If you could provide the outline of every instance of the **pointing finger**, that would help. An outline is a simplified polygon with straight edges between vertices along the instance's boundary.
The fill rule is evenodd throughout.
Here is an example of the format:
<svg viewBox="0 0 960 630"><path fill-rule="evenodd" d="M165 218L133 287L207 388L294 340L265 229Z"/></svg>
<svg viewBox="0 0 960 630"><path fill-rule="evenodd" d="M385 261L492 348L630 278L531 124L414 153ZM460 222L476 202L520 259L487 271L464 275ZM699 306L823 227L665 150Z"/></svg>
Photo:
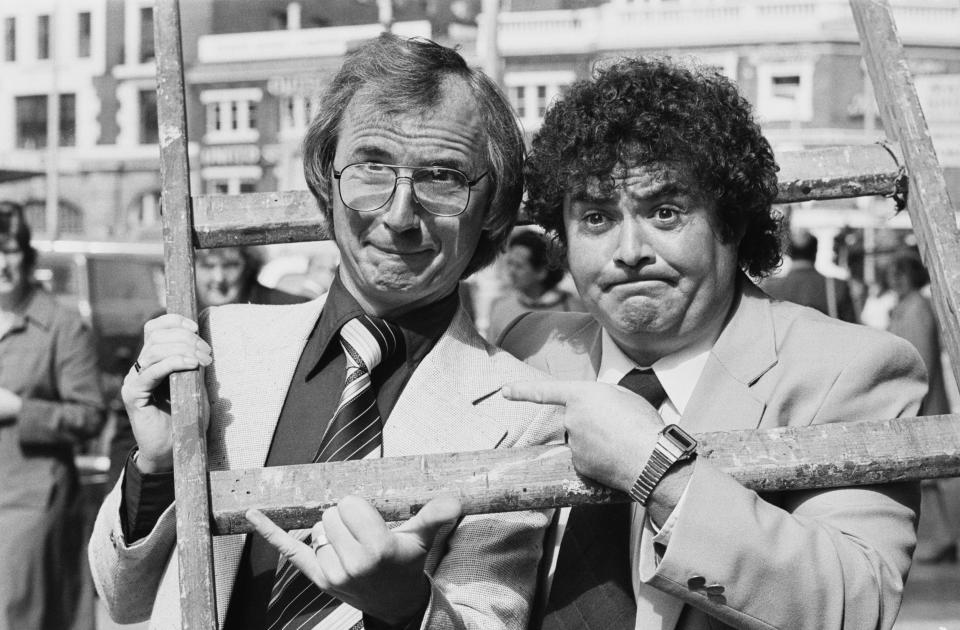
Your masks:
<svg viewBox="0 0 960 630"><path fill-rule="evenodd" d="M531 381L518 381L507 384L501 390L502 395L508 400L560 405L567 405L573 398L573 393L577 389L578 383L571 381L537 380Z"/></svg>
<svg viewBox="0 0 960 630"><path fill-rule="evenodd" d="M257 509L250 509L244 514L247 519L264 539L275 548L305 575L321 588L327 588L327 580L316 557L313 549L279 527Z"/></svg>

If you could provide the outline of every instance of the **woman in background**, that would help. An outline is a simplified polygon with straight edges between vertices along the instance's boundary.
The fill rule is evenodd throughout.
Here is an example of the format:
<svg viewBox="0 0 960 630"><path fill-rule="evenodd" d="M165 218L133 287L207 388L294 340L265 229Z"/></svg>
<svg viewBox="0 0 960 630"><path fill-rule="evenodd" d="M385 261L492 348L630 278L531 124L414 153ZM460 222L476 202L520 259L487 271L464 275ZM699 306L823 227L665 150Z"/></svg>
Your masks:
<svg viewBox="0 0 960 630"><path fill-rule="evenodd" d="M495 300L491 306L487 339L494 344L506 326L523 313L533 311L585 311L583 304L577 296L557 287L565 273L563 269L549 266L548 250L546 237L536 231L524 230L513 235L509 240L506 252L506 267L511 286L511 291Z"/></svg>
<svg viewBox="0 0 960 630"><path fill-rule="evenodd" d="M74 459L74 447L99 434L105 419L93 339L77 312L62 307L31 281L36 257L21 205L0 201L0 630L64 630L71 626L80 590L83 549L82 505Z"/></svg>

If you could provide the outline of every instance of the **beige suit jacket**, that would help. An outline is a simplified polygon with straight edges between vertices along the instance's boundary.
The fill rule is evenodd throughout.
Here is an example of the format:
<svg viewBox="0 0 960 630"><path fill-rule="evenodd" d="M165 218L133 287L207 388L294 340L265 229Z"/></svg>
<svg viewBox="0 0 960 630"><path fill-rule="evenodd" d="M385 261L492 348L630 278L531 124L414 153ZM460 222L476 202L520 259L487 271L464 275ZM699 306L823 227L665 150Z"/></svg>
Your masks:
<svg viewBox="0 0 960 630"><path fill-rule="evenodd" d="M506 401L496 392L511 380L542 377L537 371L483 341L462 309L410 378L385 425L383 438L385 456L477 450L542 443L557 438L561 427L556 408ZM325 296L304 304L288 306L231 305L208 310L201 324L203 336L212 344L214 363L205 375L210 401L209 466L212 470L263 467L291 378L309 334L321 312ZM455 528L444 527L428 555L426 569L433 586L424 628L523 628L527 621L547 516L537 511L467 517ZM151 618L151 628L180 628L174 507L167 510L149 536L130 545L125 544L119 518L120 484L106 499L98 515L88 552L96 585L114 619L124 624ZM215 567L218 613L222 625L246 536L214 537Z"/></svg>
<svg viewBox="0 0 960 630"><path fill-rule="evenodd" d="M814 630L891 627L897 613L914 545L919 496L915 484L893 485L759 495L746 489L702 458L697 463L666 552L658 556L648 532L641 542L640 576L643 581L675 597L674 606L686 605L677 628L789 628ZM745 278L741 278L742 292L732 316L715 345L679 424L691 432L764 428L915 415L925 390L923 365L911 345L887 333L841 322L808 308L771 300ZM600 359L600 327L590 316L567 314L533 314L518 321L504 336L502 347L559 378L595 380ZM703 585L722 585L722 595L709 595Z"/></svg>

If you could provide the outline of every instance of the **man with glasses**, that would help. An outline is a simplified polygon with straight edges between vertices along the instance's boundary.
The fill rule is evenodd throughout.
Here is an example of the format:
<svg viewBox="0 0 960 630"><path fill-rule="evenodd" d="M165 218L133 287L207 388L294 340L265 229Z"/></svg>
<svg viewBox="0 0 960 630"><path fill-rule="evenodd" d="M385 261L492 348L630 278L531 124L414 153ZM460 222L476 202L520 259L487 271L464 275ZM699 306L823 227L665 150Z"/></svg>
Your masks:
<svg viewBox="0 0 960 630"><path fill-rule="evenodd" d="M100 513L90 552L96 583L114 618L124 623L151 617L158 627L178 626L178 610L169 417L154 393L170 373L205 366L210 400L209 452L211 468L241 468L525 445L551 440L559 429L554 408L505 401L497 391L507 382L531 377L535 372L482 340L458 303L458 281L492 262L514 224L521 195L522 137L508 104L492 82L451 50L430 42L384 35L350 53L325 95L323 108L308 130L304 145L305 177L332 229L343 262L329 293L303 305L273 307L233 305L206 310L200 326L170 314L145 325L145 343L122 388L139 447ZM287 535L255 510L247 516L263 536L214 538L220 623L228 628L369 627L525 627L546 518L532 512L459 518L459 503L447 497L429 501L414 519L391 530L365 500L347 496L310 531Z"/></svg>

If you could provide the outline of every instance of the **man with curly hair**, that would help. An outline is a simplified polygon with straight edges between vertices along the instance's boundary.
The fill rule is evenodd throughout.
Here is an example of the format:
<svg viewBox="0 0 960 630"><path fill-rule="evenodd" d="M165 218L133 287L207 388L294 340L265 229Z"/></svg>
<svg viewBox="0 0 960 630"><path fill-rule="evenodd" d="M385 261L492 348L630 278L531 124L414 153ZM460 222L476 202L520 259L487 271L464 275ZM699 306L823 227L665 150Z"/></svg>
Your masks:
<svg viewBox="0 0 960 630"><path fill-rule="evenodd" d="M924 391L924 369L914 349L891 335L832 319L812 309L770 299L752 282L779 264L780 217L773 209L777 168L772 151L735 86L721 76L665 60L627 59L598 70L592 80L578 83L547 114L526 167L529 213L556 239L590 315L539 312L522 316L501 337L501 346L562 380L510 384L506 398L564 405L568 440L578 472L631 495L632 504L575 508L560 520L560 548L546 576L553 582L545 607L544 628L807 628L890 628L897 614L915 540L918 493L913 483L757 494L696 454L696 432L765 428L915 415Z"/></svg>

